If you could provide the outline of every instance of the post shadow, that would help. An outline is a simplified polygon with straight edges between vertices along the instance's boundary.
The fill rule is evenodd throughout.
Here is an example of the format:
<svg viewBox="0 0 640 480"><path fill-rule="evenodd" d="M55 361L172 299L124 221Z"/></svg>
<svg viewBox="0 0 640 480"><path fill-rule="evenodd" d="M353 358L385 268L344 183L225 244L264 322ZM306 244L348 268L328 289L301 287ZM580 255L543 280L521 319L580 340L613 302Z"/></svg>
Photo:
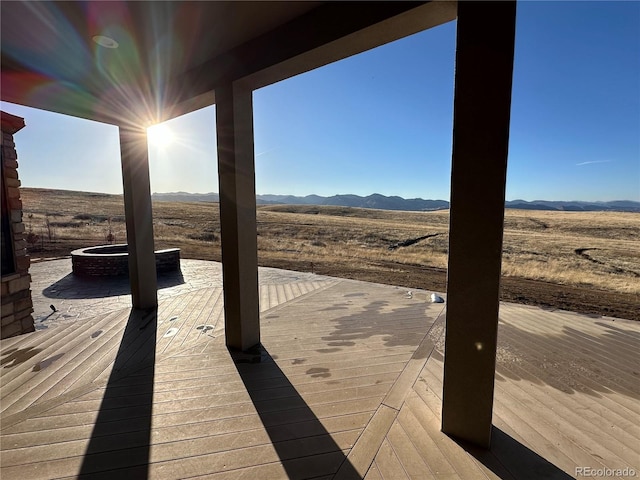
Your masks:
<svg viewBox="0 0 640 480"><path fill-rule="evenodd" d="M574 478L494 425L492 425L491 444L488 450L451 436L461 447L500 478L504 479L527 480L547 479L554 480L570 480Z"/></svg>
<svg viewBox="0 0 640 480"><path fill-rule="evenodd" d="M301 479L334 474L341 468L349 479L359 480L363 478L347 458L338 445L265 348L260 344L247 351L241 352L233 349L229 351L247 391L276 451L289 479Z"/></svg>
<svg viewBox="0 0 640 480"><path fill-rule="evenodd" d="M131 294L130 281L128 275L117 276L113 277L82 277L70 273L44 289L42 293L45 297L55 299L82 299L101 298ZM181 270L176 272L159 273L157 280L159 290L184 284L185 280Z"/></svg>
<svg viewBox="0 0 640 480"><path fill-rule="evenodd" d="M77 478L91 478L99 476L110 478L121 476L127 478L148 479L150 453L151 431L157 326L157 308L144 311L132 309L120 344L86 451ZM122 381L136 373L135 390Z"/></svg>

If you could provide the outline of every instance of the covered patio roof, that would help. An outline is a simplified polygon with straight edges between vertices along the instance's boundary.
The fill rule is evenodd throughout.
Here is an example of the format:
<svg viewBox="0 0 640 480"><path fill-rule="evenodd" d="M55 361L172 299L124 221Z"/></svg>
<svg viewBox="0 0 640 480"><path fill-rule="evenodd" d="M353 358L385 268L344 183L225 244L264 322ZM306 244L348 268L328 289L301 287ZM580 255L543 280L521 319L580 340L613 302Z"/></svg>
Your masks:
<svg viewBox="0 0 640 480"><path fill-rule="evenodd" d="M245 351L261 343L258 283L252 93L256 89L457 18L456 77L454 110L446 350L442 402L442 427L445 432L486 447L490 445L495 372L501 254L515 30L515 2L105 2L84 1L78 2L2 2L1 100L119 125L132 302L135 310L150 310L158 307L146 126L215 103L218 162L226 346Z"/></svg>
<svg viewBox="0 0 640 480"><path fill-rule="evenodd" d="M2 6L2 100L78 117L120 125L125 114L144 124L156 123L213 104L215 87L231 80L245 79L249 88L256 89L454 19L456 15L456 2L363 2L215 1L97 1L67 2L5 2Z"/></svg>

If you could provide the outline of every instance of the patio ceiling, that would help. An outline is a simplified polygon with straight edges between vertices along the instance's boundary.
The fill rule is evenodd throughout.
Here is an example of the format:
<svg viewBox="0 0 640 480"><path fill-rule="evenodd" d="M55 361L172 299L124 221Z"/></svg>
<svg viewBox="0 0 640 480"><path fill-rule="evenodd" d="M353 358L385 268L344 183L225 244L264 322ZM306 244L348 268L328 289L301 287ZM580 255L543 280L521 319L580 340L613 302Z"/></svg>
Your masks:
<svg viewBox="0 0 640 480"><path fill-rule="evenodd" d="M120 125L127 121L144 125L167 119L213 104L215 87L220 83L245 79L250 89L258 88L451 20L456 18L456 2L206 2L160 1L154 2L82 1L78 2L1 2L1 100L46 110Z"/></svg>

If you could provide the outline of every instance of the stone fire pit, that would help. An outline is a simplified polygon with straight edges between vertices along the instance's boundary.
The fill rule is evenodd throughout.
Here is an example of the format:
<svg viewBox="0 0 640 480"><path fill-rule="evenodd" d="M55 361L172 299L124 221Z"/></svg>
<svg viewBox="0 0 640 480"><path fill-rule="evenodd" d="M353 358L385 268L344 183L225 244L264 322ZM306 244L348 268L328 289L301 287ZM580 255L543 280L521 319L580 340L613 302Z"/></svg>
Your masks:
<svg viewBox="0 0 640 480"><path fill-rule="evenodd" d="M116 244L114 245L105 245L83 248L71 252L73 273L80 276L101 277L107 277L128 275L128 248L127 244ZM155 251L157 273L161 273L180 270L180 249L176 248Z"/></svg>

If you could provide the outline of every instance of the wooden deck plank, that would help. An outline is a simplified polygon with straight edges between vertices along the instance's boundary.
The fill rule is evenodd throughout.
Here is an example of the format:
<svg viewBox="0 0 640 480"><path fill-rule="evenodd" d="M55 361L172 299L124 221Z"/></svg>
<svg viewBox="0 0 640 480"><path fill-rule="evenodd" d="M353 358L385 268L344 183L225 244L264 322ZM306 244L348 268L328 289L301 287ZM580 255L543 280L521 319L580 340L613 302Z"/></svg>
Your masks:
<svg viewBox="0 0 640 480"><path fill-rule="evenodd" d="M610 393L600 393L597 397L579 392L569 394L556 390L545 390L526 388L526 386L521 386L527 393L553 408L554 414L558 414L570 422L580 424L585 423L585 427L580 429L584 434L593 438L598 438L602 444L612 444L611 448L616 451L626 445L637 455L640 455L640 427L629 419L634 418L631 412L627 415L619 415L624 408L612 398L619 398L620 394ZM542 396L537 392L544 392Z"/></svg>
<svg viewBox="0 0 640 480"><path fill-rule="evenodd" d="M635 418L633 413L627 411L626 415L620 415L625 409L612 398L619 398L620 395L612 393L598 395L597 397L583 394L562 395L559 391L558 394L550 397L543 393L539 400L547 406L547 412L551 415L556 415L557 409L552 400L560 401L564 408L581 412L581 420L589 419L587 431L593 431L593 427L598 427L605 436L613 435L628 449L637 452L640 441L640 427L630 419ZM423 371L422 380L430 386L439 396L442 389L441 366L434 368L434 362L429 362L429 367ZM514 382L513 378L526 378L526 375L516 370L517 374L506 377L496 382L496 413L500 415L501 395L502 390L508 392L508 388L505 383ZM525 389L528 395L535 395L541 388L536 384L525 387L524 382L515 380L521 388ZM512 365L511 369L516 369Z"/></svg>
<svg viewBox="0 0 640 480"><path fill-rule="evenodd" d="M343 464L336 474L335 480L343 480L353 478L354 469L361 478L365 476L376 456L378 451L384 440L386 435L397 415L397 411L381 404L347 456L348 463Z"/></svg>
<svg viewBox="0 0 640 480"><path fill-rule="evenodd" d="M77 356L65 366L68 373L61 379L61 372L54 376L50 374L50 379L55 381L55 385L50 387L46 394L41 397L44 400L52 399L69 391L75 388L80 387L93 380L97 375L90 366L98 365L105 360L111 363L113 360L113 349L117 349L117 344L121 341L122 331L118 328L108 328L104 330L96 330L90 337L95 338L94 343L95 349L86 349L82 354ZM123 322L128 315L128 311L123 311L121 317L117 317L109 320L110 326L116 327L119 323Z"/></svg>
<svg viewBox="0 0 640 480"><path fill-rule="evenodd" d="M405 471L402 464L397 457L395 452L386 438L385 438L382 443L378 452L375 458L375 463L383 479L410 480L410 478ZM430 475L426 474L421 478L429 479Z"/></svg>
<svg viewBox="0 0 640 480"><path fill-rule="evenodd" d="M434 475L438 478L443 475L457 475L455 470L433 440L428 434L414 415L409 408L403 408L398 415L398 424L400 425L418 453Z"/></svg>
<svg viewBox="0 0 640 480"><path fill-rule="evenodd" d="M34 366L46 360L49 356L57 354L59 350L67 350L82 343L82 337L93 332L95 328L102 328L102 323L113 317L117 317L120 312L114 311L97 320L84 322L79 325L70 324L43 332L38 337L39 342L37 348L30 348L30 352L16 362L7 363L2 370L2 384L0 388L3 398L10 394L20 385L35 375L29 375L28 372L33 370ZM39 350L35 355L31 355L35 350Z"/></svg>
<svg viewBox="0 0 640 480"><path fill-rule="evenodd" d="M96 383L102 383L113 382L117 378L121 378L149 366L149 364L155 360L155 352L157 336L157 330L148 322L156 316L155 312L148 312L146 313L132 310L132 317L128 320L125 328L129 330L131 334L124 334L118 348L113 364L108 365L96 378Z"/></svg>
<svg viewBox="0 0 640 480"><path fill-rule="evenodd" d="M459 445L440 431L440 421L418 396L415 391L407 397L404 408L409 408L422 427L436 444L447 460L455 470L461 479L465 479L474 480L491 478L486 475L485 471L478 466L477 462L472 459Z"/></svg>
<svg viewBox="0 0 640 480"><path fill-rule="evenodd" d="M205 399L185 400L171 404L158 405L154 410L158 412L156 416L174 416L178 422L185 416L207 415L209 419L219 419L245 415L253 413L253 404L247 399L239 398L228 404L208 404ZM306 418L296 419L295 412L308 406L313 412L322 411L322 406L351 402L379 399L381 396L370 396L363 391L358 394L343 394L340 399L330 403L326 398L322 398L320 403L314 403L306 404L295 397L287 397L262 401L260 405L261 414L266 416L270 413L276 415L280 412L291 412L291 422L306 420ZM77 410L77 411L33 418L29 420L35 427L40 429L79 425L94 418L93 411ZM102 412L106 421L133 420L146 410L133 403L129 408L110 408Z"/></svg>
<svg viewBox="0 0 640 480"><path fill-rule="evenodd" d="M305 472L313 471L312 464L304 459L295 459L286 463L292 473L291 477L281 463L273 464L266 464L255 467L249 467L231 471L192 477L187 478L194 479L235 480L242 479L246 480L265 479L296 478L296 471ZM332 480L334 475L330 474L329 475L313 476L313 480ZM330 458L336 454L324 455L322 456Z"/></svg>
<svg viewBox="0 0 640 480"><path fill-rule="evenodd" d="M221 337L222 333L215 334L216 330L224 323L223 298L221 294L210 298L208 303L199 315L194 318L190 327L183 326L178 333L178 336L184 337L180 343L176 340L163 351L157 354L160 359L166 356L177 356L185 354L191 349L200 353L206 351L211 341L215 340L216 336Z"/></svg>
<svg viewBox="0 0 640 480"><path fill-rule="evenodd" d="M280 365L279 369L274 369L274 376L280 370L287 375L316 375L316 378L328 378L342 370L347 370L351 371L358 368L363 369L363 363L362 358L358 357L354 358L350 356L344 355L345 360L341 361L339 356L335 357L331 360L312 362L302 362L295 364L288 364ZM208 376L212 374L206 365L196 365L185 370L177 369L169 367L165 368L159 368L163 366L159 364L156 368L156 376L168 379L177 379L198 378ZM381 365L384 368L396 368L398 363L404 364L408 361L410 354L388 355L376 355L375 350L367 360L367 365L374 369ZM231 366L222 365L216 368L215 374L226 374L234 371ZM323 368L322 372L318 371L310 371L314 368ZM265 369L264 374L269 375L268 369ZM385 367L394 365L396 367ZM329 375L324 375L324 373L329 373Z"/></svg>
<svg viewBox="0 0 640 480"><path fill-rule="evenodd" d="M190 302L186 305L184 314L185 319L179 326L178 332L167 339L163 346L159 343L157 351L158 356L168 355L172 352L183 350L185 346L202 339L204 331L204 326L209 325L212 331L221 317L222 309L222 289L218 288L200 294L196 298L192 297Z"/></svg>
<svg viewBox="0 0 640 480"><path fill-rule="evenodd" d="M374 412L380 403L380 397L376 396L318 405L314 407L312 412L308 407L300 408L273 408L265 412L262 416L263 423L267 426L289 423L304 422L312 419L311 412L319 419L336 416L342 416L355 413ZM152 422L155 428L173 425L188 425L200 422L238 418L255 413L255 408L252 403L248 402L230 406L214 407L207 407L188 411L154 412ZM52 430L75 427L94 423L96 416L95 412L77 414L63 415L35 418L30 418L17 424L2 430L2 435ZM126 428L139 419L135 411L121 413L118 418L112 420L111 428Z"/></svg>
<svg viewBox="0 0 640 480"><path fill-rule="evenodd" d="M380 338L372 340L363 346L331 347L326 344L313 345L309 348L304 348L306 342L304 338L293 338L289 347L285 342L275 345L269 339L265 339L262 343L267 350L277 356L276 360L284 368L296 366L302 368L304 364L324 362L334 364L346 356L356 359L360 356L364 356L368 358L393 357L405 362L412 357L416 346L386 346ZM156 369L156 373L167 373L215 367L217 361L224 360L225 354L228 358L228 352L217 348L215 354L212 348L202 354L173 356L170 362L160 362ZM218 338L218 345L223 347L223 338ZM418 336L416 342L420 341Z"/></svg>
<svg viewBox="0 0 640 480"><path fill-rule="evenodd" d="M39 383L33 381L23 386L28 392L28 396L22 396L19 402L13 405L14 408L7 408L4 413L9 415L20 411L37 402L53 399L75 388L82 387L95 379L97 374L91 366L100 365L103 360L108 364L112 364L118 345L121 340L121 332L117 327L128 317L128 312L122 310L119 315L106 317L104 323L108 321L110 325L103 330L98 328L92 335L87 337L85 341L90 343L69 351L65 361L56 362L58 368L46 372L47 376L41 377ZM18 391L12 393L17 396Z"/></svg>
<svg viewBox="0 0 640 480"><path fill-rule="evenodd" d="M416 381L425 364L430 356L435 346L428 335L429 330L427 330L424 335L419 346L415 351L401 374L383 401L384 404L399 411L401 408L405 398ZM434 320L434 323L439 321L443 323L444 317L440 315L439 319Z"/></svg>
<svg viewBox="0 0 640 480"><path fill-rule="evenodd" d="M418 480L424 478L433 478L432 472L427 465L398 421L396 421L392 426L387 436L390 445L408 477L413 480ZM378 460L376 456L376 464Z"/></svg>
<svg viewBox="0 0 640 480"><path fill-rule="evenodd" d="M534 427L517 415L510 418L510 425L514 427L519 431L527 434L527 438L535 441L535 452L542 455L554 465L566 472L573 472L578 463L568 455L559 446L567 443L567 439L559 437L560 432L541 427L539 423L533 423ZM429 388L417 392L427 408L429 408L434 417L439 418L441 414L441 399ZM497 393L495 401L495 416L504 415L509 416L510 410ZM506 468L502 463L503 459L497 458L491 451L482 455L502 471ZM546 471L550 478L554 478L559 472L551 466ZM518 471L518 478L528 478L535 480L535 467L532 471L533 476L524 476L522 471ZM500 473L500 478L511 478L512 476L508 471ZM589 456L583 456L583 461L588 461ZM580 449L573 453L580 455ZM492 476L490 472L485 472L488 476ZM494 426L498 423L494 419ZM482 468L482 463L477 464Z"/></svg>
<svg viewBox="0 0 640 480"><path fill-rule="evenodd" d="M304 402L310 406L341 401L379 396L383 396L389 388L391 382L346 388L335 390L303 393L290 386L253 392L250 400L245 390L221 394L192 396L177 395L163 398L154 397L154 409L164 413L193 410L211 407L240 404L249 401L269 403L276 401L282 406L293 408L302 403L298 394L303 395ZM41 414L40 416L79 414L98 410L113 410L115 416L119 410L144 404L147 400L146 395L129 395L110 399L106 404L100 399L68 402Z"/></svg>
<svg viewBox="0 0 640 480"><path fill-rule="evenodd" d="M158 341L156 350L157 355L161 355L165 347L173 340L173 336L177 333L188 320L193 310L192 306L194 298L201 299L203 295L214 294L217 289L202 288L192 292L168 298L160 302L158 308L158 315L156 323L157 327L157 335Z"/></svg>
<svg viewBox="0 0 640 480"><path fill-rule="evenodd" d="M326 389L337 388L357 382L376 382L381 383L398 375L405 365L401 362L375 365L370 368L361 366L337 370L333 370L331 376L325 380L304 371L293 374L287 374L287 378L298 388L321 388ZM179 377L164 375L156 375L154 382L154 391L159 392L170 390L190 389L200 387L204 384L209 385L217 392L226 391L227 387L232 388L240 385L236 372L232 370L225 370L224 372L216 371L206 372L202 375ZM260 376L253 381L273 387L284 385L282 378L275 375ZM135 389L140 383L133 377L119 382L120 387L115 388L114 393L121 387L125 392L130 388Z"/></svg>
<svg viewBox="0 0 640 480"><path fill-rule="evenodd" d="M562 344L576 351L579 350L579 346L583 346L587 348L593 358L601 364L608 365L606 360L610 355L612 348L616 353L616 366L626 364L637 364L639 357L638 351L633 348L633 344L637 343L631 331L624 331L613 326L597 322L596 325L600 326L600 331L594 333L586 332L583 325L569 326L565 326L564 331L565 335L559 339ZM607 341L607 346L603 345L603 341Z"/></svg>
<svg viewBox="0 0 640 480"><path fill-rule="evenodd" d="M290 284L295 298L300 296L304 293L300 287L301 283L300 282L297 282Z"/></svg>
<svg viewBox="0 0 640 480"><path fill-rule="evenodd" d="M286 302L288 300L286 294L283 284L279 284L277 285L276 286L276 292L278 304L282 304Z"/></svg>
<svg viewBox="0 0 640 480"><path fill-rule="evenodd" d="M237 433L261 428L263 424L257 415L247 415L245 416L219 419L187 424L170 424L154 427L154 441L174 441L233 433ZM271 438L279 440L322 434L322 427L332 433L348 430L362 429L372 416L372 412L357 412L341 415L320 417L318 421L308 420L291 423L280 423L274 422L269 425ZM48 430L39 430L14 434L4 434L2 439L3 453L11 454L13 450L33 451L30 448L41 445L51 445L78 440L85 440L90 436L93 426L89 424ZM120 435L130 432L136 432L141 428L134 422L114 422L110 431L110 435ZM3 464L8 458L2 460Z"/></svg>
<svg viewBox="0 0 640 480"><path fill-rule="evenodd" d="M246 478L252 479L261 478L290 478L294 479L303 478L310 478L308 472L315 472L317 475L312 476L314 480L324 480L331 479L333 474L323 475L323 472L332 472L342 463L344 456L344 452L332 452L301 458L297 458L285 461L280 464L285 474L284 476L269 476L268 472L275 472L280 471L271 465L262 465L255 467L244 468L227 473L219 474L208 474L201 477L185 477L188 478L211 478L216 479L223 478L227 479ZM265 472L265 476L261 476L251 477L257 472Z"/></svg>
<svg viewBox="0 0 640 480"><path fill-rule="evenodd" d="M84 358L88 355L91 359L91 354L102 345L105 340L109 343L110 335L93 337L97 331L117 331L120 324L126 316L126 311L113 311L97 321L87 322L77 333L72 329L64 329L65 336L55 335L56 341L48 345L37 355L15 368L20 368L22 375L15 378L15 372L10 372L12 378L5 382L5 376L2 377L2 404L3 414L10 415L27 407L33 403L46 393L46 388L57 381L59 374L68 373L78 366L82 368L82 362L75 361L77 357Z"/></svg>
<svg viewBox="0 0 640 480"><path fill-rule="evenodd" d="M383 335L377 336L362 340L356 343L352 341L344 341L322 340L322 336L317 340L307 340L308 337L300 336L291 337L288 344L282 337L268 337L262 342L270 350L278 350L278 360L292 360L298 358L328 358L344 356L346 354L356 356L360 354L366 355L371 354L381 355L388 354L398 355L402 354L411 357L421 338L425 328L415 332L415 337L411 339L414 345L388 345Z"/></svg>
<svg viewBox="0 0 640 480"><path fill-rule="evenodd" d="M574 419L574 425L585 425L575 432L577 427L562 422L562 414L558 415L559 408L553 397L538 388L526 388L522 383L507 380L503 382L496 382L495 407L495 415L508 419L511 428L525 435L529 440L530 448L570 474L575 471L575 467L582 465L589 465L602 467L607 466L593 458L588 432L593 429L589 422L578 422ZM426 404L430 406L436 417L440 412L441 400L434 392L441 392L441 378L436 371L441 369L433 368L433 362L430 362L430 374L427 381L429 389L418 389L417 392ZM548 422L551 412L554 419L553 425ZM511 405L518 405L517 415ZM601 446L595 449L603 451Z"/></svg>
<svg viewBox="0 0 640 480"><path fill-rule="evenodd" d="M216 296L220 289L205 289L186 295L182 298L181 313L179 314L172 312L174 316L178 317L175 321L171 322L168 328L163 333L159 328L156 351L159 356L163 355L167 349L175 343L178 347L182 342L193 330L196 325L198 317L211 298Z"/></svg>
<svg viewBox="0 0 640 480"><path fill-rule="evenodd" d="M314 289L313 285L309 282L310 283L304 282L306 283L302 283L298 284L303 293L304 294L308 293Z"/></svg>
<svg viewBox="0 0 640 480"><path fill-rule="evenodd" d="M369 469L365 477L364 476L364 480L384 480L380 473L378 468L374 461L373 463Z"/></svg>
<svg viewBox="0 0 640 480"><path fill-rule="evenodd" d="M344 324L348 321L350 326L343 327L341 332L337 333L334 326L326 321L329 320L321 315L316 315L304 311L300 311L306 327L304 331L295 333L303 333L310 338L327 342L343 342L355 339L367 339L374 335L382 335L386 333L381 329L386 326L395 328L388 333L393 333L399 346L403 340L410 345L417 346L420 338L416 341L414 335L419 332L424 332L426 322L432 323L434 319L418 318L410 318L411 323L405 322L397 314L385 316L385 323L379 323L373 331L365 320L344 319ZM279 324L271 320L269 330L265 332L265 338L276 341L280 339L290 331L291 322ZM331 321L342 322L343 319L337 317ZM364 318L366 312L361 312Z"/></svg>
<svg viewBox="0 0 640 480"><path fill-rule="evenodd" d="M513 325L527 332L549 337L560 341L574 351L579 351L576 340L587 342L594 356L605 360L609 357L612 350L616 350L616 360L626 359L637 363L638 358L637 345L640 334L640 328L633 322L619 320L615 323L611 320L597 319L561 312L546 312L542 322L540 312L535 310L519 310L512 307L506 307L501 310L501 319L508 324ZM603 339L609 344L608 348L602 345Z"/></svg>
<svg viewBox="0 0 640 480"><path fill-rule="evenodd" d="M610 448L627 454L627 460L631 460L631 455L637 455L640 443L639 426L630 420L635 415L611 398L618 398L623 404L634 401L630 399L621 399L619 394L605 392L596 396L581 394L565 395L558 389L553 397L559 403L559 407L549 403L551 399L546 393L539 400L546 403L554 415L568 412L572 423L579 424L587 420L586 429L580 429L585 436L600 440L602 435L604 443L613 442ZM511 347L515 346L521 357L517 362L498 362L499 370L507 374L506 382L510 378L531 378L540 383L548 380L550 374L547 370L543 371L528 362L527 348L538 348L537 344L532 346L503 335L503 340L508 342ZM525 388L529 395L536 393L539 389ZM520 386L524 388L525 383L520 382ZM573 412L580 411L579 417ZM625 410L627 414L620 414ZM517 336L513 333L511 337Z"/></svg>
<svg viewBox="0 0 640 480"><path fill-rule="evenodd" d="M223 472L209 473L201 475L182 477L186 479L200 479L223 480L245 480L268 479L283 479L288 478L287 471L280 462L273 462L275 463L266 464L250 467L246 467Z"/></svg>
<svg viewBox="0 0 640 480"><path fill-rule="evenodd" d="M226 395L244 392L246 388L243 382L236 376L230 375L220 378L214 378L210 383L199 379L197 382L165 382L163 390L158 388L158 383L154 383L154 400L160 403L187 398L205 397L219 395ZM303 396L312 393L337 391L347 388L360 388L369 386L385 384L390 385L398 377L398 371L384 373L375 373L361 376L349 377L339 380L330 380L319 382L306 374L295 387L296 391ZM286 388L289 382L295 379L286 378L261 379L252 383L253 392ZM146 392L148 387L144 385L135 384L115 387L110 388L110 397L114 398L132 396ZM104 395L105 388L97 388L70 402L71 403L83 401L100 401Z"/></svg>
<svg viewBox="0 0 640 480"><path fill-rule="evenodd" d="M522 349L523 354L517 362L502 367L512 371L522 370L521 376L528 374L539 382L553 385L558 391L575 390L585 393L598 395L616 390L623 395L616 396L616 401L631 415L640 415L640 404L637 400L640 396L619 385L615 385L606 378L606 374L600 373L599 369L595 368L596 372L590 371L583 363L581 368L572 368L568 373L566 365L561 365L564 360L559 353L552 354L547 352L543 346L535 345L532 349L540 349L548 355L547 363L540 360L540 354L531 352L532 347L514 335L508 336L503 335L504 339L510 343L514 348Z"/></svg>
<svg viewBox="0 0 640 480"><path fill-rule="evenodd" d="M267 289L268 293L268 309L271 309L278 305L277 294L277 289L276 285L268 285Z"/></svg>
<svg viewBox="0 0 640 480"><path fill-rule="evenodd" d="M233 442L208 438L159 444L155 444L149 459L151 475L172 478L193 476L233 469L244 468L279 461L332 453L334 444L343 449L349 449L359 432L351 431L336 433L332 439L325 435L285 441L272 444L265 431L256 430L254 435L245 434L236 437L237 441ZM22 478L45 479L54 478L65 472L79 471L83 460L81 445L74 446L67 451L58 448L59 457L45 462L37 462L3 467L3 478ZM95 471L111 471L111 475L117 475L118 469L138 466L133 464L139 457L135 452L135 448L145 448L136 446L114 451L110 450L92 454L91 468ZM325 464L326 473L330 473L336 467ZM111 444L107 443L106 448L111 448ZM324 469L319 463L318 468Z"/></svg>
<svg viewBox="0 0 640 480"><path fill-rule="evenodd" d="M508 331L503 328L501 334L509 344L516 344L527 353L527 358L539 364L550 364L562 362L573 366L572 380L587 385L609 386L612 389L623 389L632 394L640 396L640 384L637 376L632 373L633 369L640 363L640 352L636 351L632 357L622 358L618 349L613 357L611 354L612 350L598 348L595 339L605 334L603 328L598 337L590 336L582 337L578 335L579 330L575 329L571 339L560 337L550 337L543 334L525 337L516 330ZM594 382L584 376L586 372L592 377L596 371L603 371Z"/></svg>
<svg viewBox="0 0 640 480"><path fill-rule="evenodd" d="M509 404L503 400L504 395L497 393L496 404L496 413L494 416L494 425L501 426L501 423L508 425L509 429L503 428L504 432L513 436L509 430L515 430L522 437L515 440L541 455L550 462L568 472L575 471L575 467L579 466L578 461L590 461L589 457L583 455L581 451L575 451L573 455L567 455L564 450L558 447L558 442L563 440L552 432L549 436L544 429L540 429L539 425L535 423L532 426L529 422L534 423L529 419L525 420L514 411L514 406ZM581 455L581 458L576 459L577 455Z"/></svg>
<svg viewBox="0 0 640 480"><path fill-rule="evenodd" d="M276 366L271 370L265 369L265 377L247 374L247 378L260 383L277 382L268 385L275 387L284 385L281 380L283 371L289 379L300 380L299 386L303 389L308 388L304 386L318 382L327 382L328 389L338 388L343 384L348 386L350 379L357 379L356 382L360 382L359 377L366 381L368 376L376 384L385 383L392 383L393 374L397 376L404 365L398 362L388 364L373 365L368 369L364 367L356 367L339 370L332 370L330 374L323 370L317 370L311 365L307 365L308 370L296 371L296 375L290 375L283 369L278 371ZM156 384L160 392L171 388L175 381L176 386L184 385L185 386L199 382L203 385L211 385L213 395L216 391L216 385L223 384L230 381L237 382L239 377L234 377L233 372L211 372L207 374L196 375L197 371L187 376L168 374L156 376ZM125 386L148 381L143 378L138 382L132 378L124 379L115 386L116 390ZM373 379L377 375L384 375L384 377Z"/></svg>
<svg viewBox="0 0 640 480"><path fill-rule="evenodd" d="M326 437L314 437L309 439L281 442L275 447L270 444L231 450L219 453L209 453L196 456L191 455L183 459L175 459L167 460L164 465L154 458L151 467L151 476L156 473L166 475L169 471L169 477L188 476L248 467L276 461L285 462L300 459L305 463L304 469L308 469L311 462L314 473L318 475L335 472L337 466L344 458L344 451L350 447L356 436L356 432L344 432L335 435L333 439L342 450L337 452L332 450L334 444ZM295 465L285 469L289 472L290 468L297 469Z"/></svg>
<svg viewBox="0 0 640 480"><path fill-rule="evenodd" d="M292 300L296 297L293 290L292 285L287 283L282 285L285 297L285 302Z"/></svg>
<svg viewBox="0 0 640 480"><path fill-rule="evenodd" d="M303 426L295 431L287 427L276 428L267 432L261 424L256 428L217 434L211 432L198 436L191 432L187 435L171 435L175 432L164 429L153 434L155 461L164 461L181 457L180 449L190 456L194 456L263 445L271 445L272 443L297 441L310 444L326 442L327 433L320 431L311 423L307 429ZM29 464L35 456L41 463L65 458L84 455L88 441L84 439L51 443L3 451L2 468ZM128 434L110 435L103 436L91 446L96 452L106 452L143 447L148 440L136 430ZM349 446L354 442L361 429L333 431L334 436L339 439L345 437ZM303 449L298 455L303 457L306 453ZM189 449L181 448L188 443Z"/></svg>
<svg viewBox="0 0 640 480"><path fill-rule="evenodd" d="M332 286L341 281L336 279L334 280L325 280L317 282L296 282L292 284L285 284L285 291L289 286L292 297L286 295L278 299L278 287L274 285L259 285L260 307L260 313L265 314L263 318L268 317L272 310L281 305L288 303L301 297Z"/></svg>
<svg viewBox="0 0 640 480"><path fill-rule="evenodd" d="M521 407L526 407L528 417L537 417L536 427L545 438L558 438L560 444L559 448L570 457L575 458L578 465L582 465L593 455L606 460L607 465L611 468L623 468L630 465L618 456L628 450L620 451L615 448L621 444L604 432L593 428L589 423L584 421L568 409L564 408L557 402L551 403L550 394L542 397L537 395L538 389L532 389L524 392L517 384L512 384L506 393L511 397L512 401ZM633 454L631 459L632 463L637 458L637 454ZM553 408L554 415L550 415L550 408Z"/></svg>

